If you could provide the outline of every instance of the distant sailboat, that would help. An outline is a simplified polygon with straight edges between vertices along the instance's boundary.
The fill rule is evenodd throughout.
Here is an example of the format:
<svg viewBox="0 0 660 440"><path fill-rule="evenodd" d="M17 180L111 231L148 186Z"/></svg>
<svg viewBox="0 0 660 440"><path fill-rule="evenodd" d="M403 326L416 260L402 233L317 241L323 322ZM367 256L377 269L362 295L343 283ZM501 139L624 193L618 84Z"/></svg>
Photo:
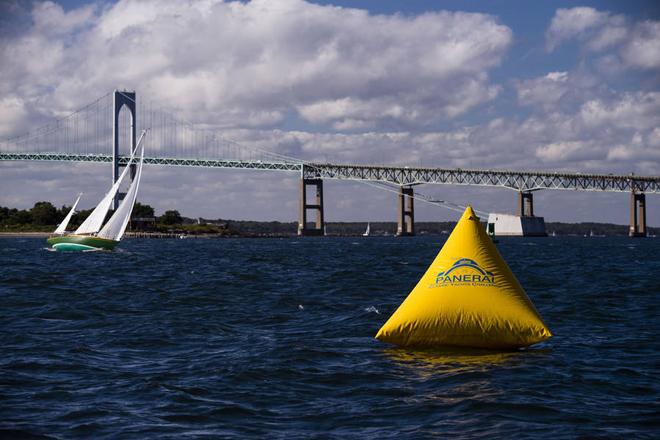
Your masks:
<svg viewBox="0 0 660 440"><path fill-rule="evenodd" d="M72 233L64 233L75 208L75 205L61 224L57 228L54 236L50 237L47 241L54 249L66 251L104 250L112 250L120 241L128 224L137 195L141 177L144 154L144 147L140 145L147 132L143 131L127 165L118 179L92 212L78 228ZM135 161L135 151L140 150L140 155L135 176L124 198L117 209L107 222L103 225L104 220L117 193L129 170Z"/></svg>
<svg viewBox="0 0 660 440"><path fill-rule="evenodd" d="M369 224L368 222L367 227L365 231L362 235L362 236L366 237L370 236L370 222Z"/></svg>

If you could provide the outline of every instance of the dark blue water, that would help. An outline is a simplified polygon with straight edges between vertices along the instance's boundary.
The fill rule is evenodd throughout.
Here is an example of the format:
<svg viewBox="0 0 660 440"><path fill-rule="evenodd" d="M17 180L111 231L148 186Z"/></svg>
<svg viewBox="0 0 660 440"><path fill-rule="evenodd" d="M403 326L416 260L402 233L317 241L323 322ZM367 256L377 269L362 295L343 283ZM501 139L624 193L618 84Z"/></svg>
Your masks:
<svg viewBox="0 0 660 440"><path fill-rule="evenodd" d="M372 339L374 334L414 286L443 243L444 237L416 237L407 239L381 238L238 239L214 240L124 240L119 251L80 254L47 252L42 239L0 239L0 437L26 438L30 435L58 438L352 438L391 439L439 437L478 438L577 438L657 438L660 427L660 240L616 238L504 239L497 245L555 335L549 342L519 352L498 352L455 350L416 351L394 348Z"/></svg>

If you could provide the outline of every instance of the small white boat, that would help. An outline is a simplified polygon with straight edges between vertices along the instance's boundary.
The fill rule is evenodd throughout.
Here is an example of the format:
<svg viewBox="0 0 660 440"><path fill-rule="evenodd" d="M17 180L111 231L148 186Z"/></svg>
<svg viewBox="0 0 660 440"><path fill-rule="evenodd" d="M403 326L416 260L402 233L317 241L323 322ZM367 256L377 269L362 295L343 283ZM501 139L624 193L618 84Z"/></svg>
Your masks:
<svg viewBox="0 0 660 440"><path fill-rule="evenodd" d="M365 231L362 235L362 236L366 237L370 236L370 222L369 224L368 222L367 227Z"/></svg>

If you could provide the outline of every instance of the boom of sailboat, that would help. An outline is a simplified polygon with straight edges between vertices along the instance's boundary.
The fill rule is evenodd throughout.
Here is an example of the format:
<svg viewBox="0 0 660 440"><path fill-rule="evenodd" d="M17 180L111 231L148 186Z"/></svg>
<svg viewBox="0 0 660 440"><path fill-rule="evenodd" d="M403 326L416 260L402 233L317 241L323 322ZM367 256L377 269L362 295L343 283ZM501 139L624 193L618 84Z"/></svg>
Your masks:
<svg viewBox="0 0 660 440"><path fill-rule="evenodd" d="M91 213L74 232L65 232L68 224L80 199L80 195L65 218L46 242L58 251L78 251L111 250L121 241L129 221L137 195L142 172L144 153L143 139L146 134L146 129L141 134L135 149L131 153L129 161L117 180ZM113 202L132 165L136 165L136 172L124 198L116 210L104 225L104 221ZM139 157L136 164L136 153L139 149Z"/></svg>

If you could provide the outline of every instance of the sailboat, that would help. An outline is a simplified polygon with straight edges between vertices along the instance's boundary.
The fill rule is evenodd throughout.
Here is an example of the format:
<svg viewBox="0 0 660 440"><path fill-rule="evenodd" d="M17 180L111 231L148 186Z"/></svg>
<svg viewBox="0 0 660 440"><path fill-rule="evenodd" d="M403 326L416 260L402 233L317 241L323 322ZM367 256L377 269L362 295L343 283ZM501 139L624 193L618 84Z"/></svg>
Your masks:
<svg viewBox="0 0 660 440"><path fill-rule="evenodd" d="M142 172L144 153L144 147L140 145L147 131L143 131L140 137L136 148L132 153L129 161L118 179L92 212L73 233L65 233L66 228L78 201L76 203L62 223L58 227L54 233L46 242L58 251L75 251L112 250L120 241L128 224L137 195ZM140 153L135 176L124 198L110 219L103 225L105 218L116 195L130 168L135 162L135 152L140 148Z"/></svg>
<svg viewBox="0 0 660 440"><path fill-rule="evenodd" d="M370 224L369 222L365 231L362 235L362 236L366 237L370 236Z"/></svg>

